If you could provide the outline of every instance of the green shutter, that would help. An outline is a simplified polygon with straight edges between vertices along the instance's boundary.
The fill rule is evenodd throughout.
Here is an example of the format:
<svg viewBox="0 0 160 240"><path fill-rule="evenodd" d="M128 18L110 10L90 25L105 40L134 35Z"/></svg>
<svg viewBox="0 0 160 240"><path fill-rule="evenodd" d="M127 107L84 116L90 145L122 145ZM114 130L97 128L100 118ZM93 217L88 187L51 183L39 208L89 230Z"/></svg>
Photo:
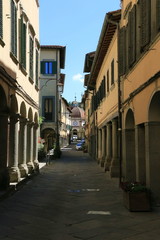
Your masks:
<svg viewBox="0 0 160 240"><path fill-rule="evenodd" d="M22 15L20 20L21 32L21 50L20 61L22 66L26 69L26 26L23 22L23 17Z"/></svg>
<svg viewBox="0 0 160 240"><path fill-rule="evenodd" d="M36 50L36 74L35 72L36 78L36 86L38 86L39 76L39 70L38 66L39 58L38 50Z"/></svg>
<svg viewBox="0 0 160 240"><path fill-rule="evenodd" d="M11 51L17 58L17 9L13 0L11 0Z"/></svg>
<svg viewBox="0 0 160 240"><path fill-rule="evenodd" d="M128 41L129 39L128 48L129 48L128 55L128 60L129 66L132 66L136 59L136 6L134 5L129 15L128 26L129 36Z"/></svg>
<svg viewBox="0 0 160 240"><path fill-rule="evenodd" d="M43 61L41 61L41 72L40 70L41 74L45 74L45 62Z"/></svg>
<svg viewBox="0 0 160 240"><path fill-rule="evenodd" d="M142 50L148 43L149 45L150 40L151 30L150 32L151 28L151 4L150 0L141 0L140 3L141 12L140 10L141 18L141 46Z"/></svg>
<svg viewBox="0 0 160 240"><path fill-rule="evenodd" d="M124 27L120 29L119 32L118 50L118 61L119 65L118 63L119 68L118 71L119 71L119 75L121 76L125 73L126 67L126 51L125 47L126 45L126 41L125 36L126 38L125 31L125 27Z"/></svg>
<svg viewBox="0 0 160 240"><path fill-rule="evenodd" d="M0 0L0 38L3 38L3 9L2 0Z"/></svg>
<svg viewBox="0 0 160 240"><path fill-rule="evenodd" d="M30 38L30 65L29 63L30 69L30 78L33 79L33 41L31 37Z"/></svg>
<svg viewBox="0 0 160 240"><path fill-rule="evenodd" d="M57 63L58 62L54 61L52 63L52 74L57 74Z"/></svg>
<svg viewBox="0 0 160 240"><path fill-rule="evenodd" d="M156 19L157 31L160 31L160 0L157 0L156 5Z"/></svg>

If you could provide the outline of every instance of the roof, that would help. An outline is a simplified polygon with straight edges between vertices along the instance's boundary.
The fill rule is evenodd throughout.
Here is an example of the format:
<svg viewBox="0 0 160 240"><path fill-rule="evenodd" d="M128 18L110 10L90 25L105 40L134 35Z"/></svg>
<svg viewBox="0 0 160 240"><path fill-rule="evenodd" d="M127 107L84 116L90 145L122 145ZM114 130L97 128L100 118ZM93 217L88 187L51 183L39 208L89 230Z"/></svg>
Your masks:
<svg viewBox="0 0 160 240"><path fill-rule="evenodd" d="M94 52L87 53L85 57L84 72L90 72L91 70L92 65L94 58L95 54L95 50Z"/></svg>
<svg viewBox="0 0 160 240"><path fill-rule="evenodd" d="M91 70L88 82L88 85L94 86L96 82L97 77L103 61L105 56L107 52L113 37L115 32L117 28L117 24L118 24L121 18L121 10L117 10L117 11L108 12L105 17L102 29L97 47L94 59Z"/></svg>
<svg viewBox="0 0 160 240"><path fill-rule="evenodd" d="M74 118L80 118L84 119L85 115L84 117L84 110L82 108L78 107L74 107L72 110L71 117Z"/></svg>
<svg viewBox="0 0 160 240"><path fill-rule="evenodd" d="M65 62L66 48L65 46L55 45L41 45L40 47L41 49L52 50L56 49L60 50L60 68L64 69L65 67Z"/></svg>

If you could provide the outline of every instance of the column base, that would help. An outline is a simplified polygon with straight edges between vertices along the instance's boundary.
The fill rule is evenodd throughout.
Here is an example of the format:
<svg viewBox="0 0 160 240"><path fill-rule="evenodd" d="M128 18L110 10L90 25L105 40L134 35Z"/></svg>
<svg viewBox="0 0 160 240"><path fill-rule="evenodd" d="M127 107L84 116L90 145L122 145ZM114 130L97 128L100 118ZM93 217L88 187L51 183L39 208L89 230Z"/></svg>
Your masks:
<svg viewBox="0 0 160 240"><path fill-rule="evenodd" d="M19 182L20 180L20 172L18 167L12 167L9 169L10 181L11 182L13 183L14 182Z"/></svg>
<svg viewBox="0 0 160 240"><path fill-rule="evenodd" d="M110 171L111 162L111 158L107 158L104 163L104 168L105 172L108 171Z"/></svg>
<svg viewBox="0 0 160 240"><path fill-rule="evenodd" d="M8 168L3 168L1 169L0 170L0 190L5 190L9 187L10 179Z"/></svg>
<svg viewBox="0 0 160 240"><path fill-rule="evenodd" d="M34 163L34 168L36 172L39 172L39 164L38 160L35 160Z"/></svg>
<svg viewBox="0 0 160 240"><path fill-rule="evenodd" d="M28 169L28 173L31 174L33 173L35 168L34 169L34 165L33 162L28 162L27 165Z"/></svg>
<svg viewBox="0 0 160 240"><path fill-rule="evenodd" d="M105 163L105 159L106 158L102 157L100 163L101 167L104 167Z"/></svg>
<svg viewBox="0 0 160 240"><path fill-rule="evenodd" d="M21 178L25 178L28 174L28 168L26 164L20 164L19 167L20 172L21 176Z"/></svg>
<svg viewBox="0 0 160 240"><path fill-rule="evenodd" d="M114 178L115 177L119 177L119 171L120 173L119 164L119 158L113 158L111 162L110 171L110 176Z"/></svg>

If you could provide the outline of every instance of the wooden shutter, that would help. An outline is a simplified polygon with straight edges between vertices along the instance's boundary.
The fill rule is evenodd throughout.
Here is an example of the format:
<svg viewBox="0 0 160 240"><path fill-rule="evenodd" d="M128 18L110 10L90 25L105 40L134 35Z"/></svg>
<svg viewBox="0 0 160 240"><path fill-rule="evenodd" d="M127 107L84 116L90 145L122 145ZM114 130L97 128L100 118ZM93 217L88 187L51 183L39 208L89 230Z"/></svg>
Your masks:
<svg viewBox="0 0 160 240"><path fill-rule="evenodd" d="M26 26L24 22L23 21L23 16L21 16L21 25L20 23L21 27L21 60L20 58L21 62L21 64L26 70Z"/></svg>
<svg viewBox="0 0 160 240"><path fill-rule="evenodd" d="M38 86L39 78L39 63L38 65L39 61L39 54L37 49L36 51L36 70L35 74L36 78L36 86Z"/></svg>
<svg viewBox="0 0 160 240"><path fill-rule="evenodd" d="M126 52L125 47L126 43L125 34L125 27L124 27L120 29L119 32L118 50L118 63L119 69L118 69L120 77L121 76L124 74L125 74L126 66L126 54L125 50Z"/></svg>
<svg viewBox="0 0 160 240"><path fill-rule="evenodd" d="M57 74L57 63L58 62L54 61L52 63L52 74Z"/></svg>
<svg viewBox="0 0 160 240"><path fill-rule="evenodd" d="M142 50L150 41L150 31L151 25L150 27L151 23L151 4L150 0L140 0L140 7L141 11L140 9L141 19L141 46Z"/></svg>
<svg viewBox="0 0 160 240"><path fill-rule="evenodd" d="M111 85L115 84L114 83L114 58L111 63Z"/></svg>
<svg viewBox="0 0 160 240"><path fill-rule="evenodd" d="M156 3L156 19L157 31L160 31L160 0L157 0Z"/></svg>
<svg viewBox="0 0 160 240"><path fill-rule="evenodd" d="M136 6L134 5L129 15L128 22L128 32L129 36L128 41L129 39L128 46L128 50L129 48L128 55L128 60L129 66L132 66L136 59Z"/></svg>
<svg viewBox="0 0 160 240"><path fill-rule="evenodd" d="M0 0L0 38L3 38L3 9L2 0Z"/></svg>
<svg viewBox="0 0 160 240"><path fill-rule="evenodd" d="M30 69L30 78L33 79L33 41L31 37L30 38L30 65L29 63Z"/></svg>
<svg viewBox="0 0 160 240"><path fill-rule="evenodd" d="M11 0L11 51L17 58L17 9L13 0Z"/></svg>
<svg viewBox="0 0 160 240"><path fill-rule="evenodd" d="M45 74L45 62L43 61L41 61L41 72L40 70L41 74Z"/></svg>

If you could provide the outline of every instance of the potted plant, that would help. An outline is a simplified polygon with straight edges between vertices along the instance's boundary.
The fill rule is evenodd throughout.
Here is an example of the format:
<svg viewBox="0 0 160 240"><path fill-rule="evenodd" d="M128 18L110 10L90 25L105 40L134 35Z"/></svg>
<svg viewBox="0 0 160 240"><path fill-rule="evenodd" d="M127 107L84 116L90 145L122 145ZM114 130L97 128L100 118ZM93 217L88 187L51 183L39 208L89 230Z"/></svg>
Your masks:
<svg viewBox="0 0 160 240"><path fill-rule="evenodd" d="M150 196L150 192L148 188L143 184L138 182L124 182L120 184L123 191L123 201L126 208L131 211L151 211Z"/></svg>

